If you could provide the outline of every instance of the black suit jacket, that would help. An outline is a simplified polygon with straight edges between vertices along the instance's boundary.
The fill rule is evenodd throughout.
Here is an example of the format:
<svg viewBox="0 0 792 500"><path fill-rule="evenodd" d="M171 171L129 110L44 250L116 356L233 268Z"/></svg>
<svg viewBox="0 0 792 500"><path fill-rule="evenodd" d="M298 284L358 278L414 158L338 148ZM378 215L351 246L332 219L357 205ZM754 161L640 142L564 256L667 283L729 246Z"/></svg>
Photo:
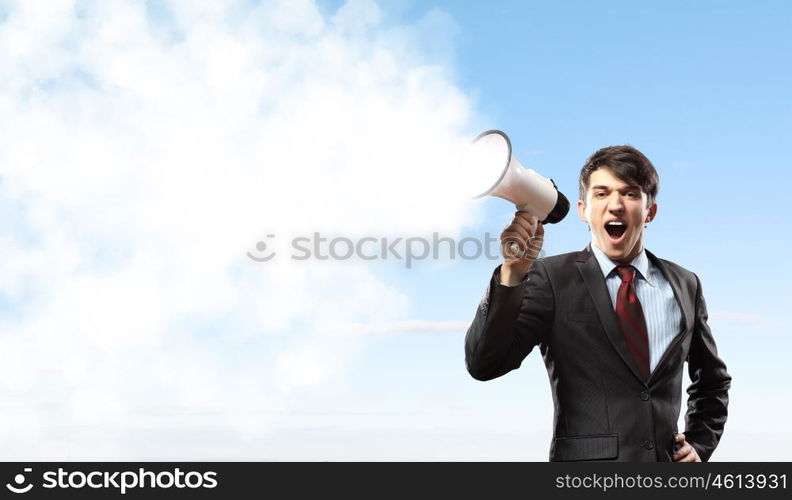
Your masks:
<svg viewBox="0 0 792 500"><path fill-rule="evenodd" d="M515 287L503 286L493 277L466 336L465 349L467 370L477 380L490 380L517 368L536 345L540 348L550 381L554 404L554 430L550 453L550 461L587 460L645 461L670 461L680 408L683 364L687 360L690 380L685 436L706 462L719 442L727 416L728 394L731 378L723 361L718 357L715 342L707 323L707 310L697 275L671 262L659 259L647 251L648 257L661 271L671 285L684 317L684 328L672 341L647 382L643 382L622 335L601 269L594 255L588 247L583 251L548 257L535 262L525 279Z"/></svg>

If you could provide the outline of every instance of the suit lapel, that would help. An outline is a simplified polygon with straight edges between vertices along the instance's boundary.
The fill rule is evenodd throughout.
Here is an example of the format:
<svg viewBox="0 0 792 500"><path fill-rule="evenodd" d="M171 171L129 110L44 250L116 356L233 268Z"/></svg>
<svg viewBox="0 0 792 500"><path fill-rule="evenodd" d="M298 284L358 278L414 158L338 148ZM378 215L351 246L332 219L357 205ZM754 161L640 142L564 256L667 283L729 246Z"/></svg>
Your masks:
<svg viewBox="0 0 792 500"><path fill-rule="evenodd" d="M647 250L646 254L655 266L659 269L669 283L674 293L675 298L684 318L685 326L671 342L650 376L649 382L652 381L654 374L659 373L664 364L668 362L670 354L681 340L685 337L686 333L692 331L693 323L693 310L694 308L693 299L687 291L682 285L679 275L671 269L666 266L655 256Z"/></svg>
<svg viewBox="0 0 792 500"><path fill-rule="evenodd" d="M588 247L580 253L576 264L594 304L602 325L610 342L624 362L638 379L644 383L637 365L627 346L616 317L614 307L608 292L602 272L598 262L592 251Z"/></svg>
<svg viewBox="0 0 792 500"><path fill-rule="evenodd" d="M692 328L693 317L691 308L692 304L692 299L682 286L679 275L666 266L653 254L647 250L646 253L651 262L659 269L671 286L678 304L685 320L686 329Z"/></svg>

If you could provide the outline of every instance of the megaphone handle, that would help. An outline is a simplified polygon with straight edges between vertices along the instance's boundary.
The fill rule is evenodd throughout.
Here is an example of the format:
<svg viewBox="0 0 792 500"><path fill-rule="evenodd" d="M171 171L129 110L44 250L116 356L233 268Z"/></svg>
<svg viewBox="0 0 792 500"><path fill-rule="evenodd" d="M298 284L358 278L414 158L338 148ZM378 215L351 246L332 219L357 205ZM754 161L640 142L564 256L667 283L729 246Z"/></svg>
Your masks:
<svg viewBox="0 0 792 500"><path fill-rule="evenodd" d="M517 211L520 212L526 213L530 215L534 215L531 211L529 206L527 205L519 205L521 206L516 206Z"/></svg>

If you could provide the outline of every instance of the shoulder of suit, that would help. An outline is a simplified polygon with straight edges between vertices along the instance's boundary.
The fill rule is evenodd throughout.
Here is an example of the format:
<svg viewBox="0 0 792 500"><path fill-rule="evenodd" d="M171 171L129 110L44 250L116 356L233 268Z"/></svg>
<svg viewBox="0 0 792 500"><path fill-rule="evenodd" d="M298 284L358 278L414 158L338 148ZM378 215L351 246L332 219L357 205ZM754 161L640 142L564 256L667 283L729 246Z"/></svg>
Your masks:
<svg viewBox="0 0 792 500"><path fill-rule="evenodd" d="M672 269L677 272L684 275L694 275L693 272L674 262L666 259L660 258L653 254L649 253L650 256L654 257L654 259L658 261L667 268Z"/></svg>
<svg viewBox="0 0 792 500"><path fill-rule="evenodd" d="M581 252L572 252L550 256L540 259L540 262L548 268L565 268L572 265L582 257L587 252Z"/></svg>
<svg viewBox="0 0 792 500"><path fill-rule="evenodd" d="M576 262L587 259L594 256L591 252L583 250L545 257L539 260L549 269L567 268ZM649 256L654 258L663 266L667 269L676 273L681 277L688 281L695 283L698 277L691 271L672 261L660 258L648 252Z"/></svg>
<svg viewBox="0 0 792 500"><path fill-rule="evenodd" d="M684 280L694 285L698 280L697 275L693 272L674 262L654 256L653 254L650 254L666 269L677 274L679 276Z"/></svg>

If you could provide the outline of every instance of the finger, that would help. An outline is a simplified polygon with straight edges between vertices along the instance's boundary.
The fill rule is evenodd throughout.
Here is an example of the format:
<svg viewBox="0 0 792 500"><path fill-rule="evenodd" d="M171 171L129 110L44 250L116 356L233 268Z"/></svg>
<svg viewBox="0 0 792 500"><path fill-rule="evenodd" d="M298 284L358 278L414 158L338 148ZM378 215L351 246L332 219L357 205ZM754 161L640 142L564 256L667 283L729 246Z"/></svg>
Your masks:
<svg viewBox="0 0 792 500"><path fill-rule="evenodd" d="M540 235L535 235L530 241L531 245L536 247L540 249L542 245L544 240L543 235L539 234Z"/></svg>
<svg viewBox="0 0 792 500"><path fill-rule="evenodd" d="M528 214L518 212L514 219L516 223L518 223L532 234L534 233L539 222L537 217L532 215L526 215Z"/></svg>
<svg viewBox="0 0 792 500"><path fill-rule="evenodd" d="M527 253L531 253L535 258L541 251L543 243L543 238L539 237L535 237L528 243Z"/></svg>
<svg viewBox="0 0 792 500"><path fill-rule="evenodd" d="M698 457L694 450L680 459L677 461L687 463L696 462Z"/></svg>
<svg viewBox="0 0 792 500"><path fill-rule="evenodd" d="M539 248L532 248L528 247L530 248L526 250L523 255L523 259L528 260L534 261L539 259L541 255L541 249Z"/></svg>
<svg viewBox="0 0 792 500"><path fill-rule="evenodd" d="M531 237L532 237L530 233L522 227L516 224L511 224L513 225L507 226L504 230L504 232L515 233L519 234L522 239L527 242L530 241Z"/></svg>
<svg viewBox="0 0 792 500"><path fill-rule="evenodd" d="M534 233L534 236L543 236L544 234L544 225L538 222L537 227Z"/></svg>
<svg viewBox="0 0 792 500"><path fill-rule="evenodd" d="M541 250L543 243L543 236L539 235L541 236L536 236L530 239L528 243L529 248L531 248L537 251Z"/></svg>
<svg viewBox="0 0 792 500"><path fill-rule="evenodd" d="M532 235L535 233L536 227L538 223L538 219L536 216L530 215L525 212L517 212L513 221Z"/></svg>
<svg viewBox="0 0 792 500"><path fill-rule="evenodd" d="M685 456L685 445L687 444L685 440L685 435L681 433L677 433L674 437L674 446L676 450L673 453L671 457L673 462L677 462Z"/></svg>
<svg viewBox="0 0 792 500"><path fill-rule="evenodd" d="M504 232L501 236L501 252L505 258L514 259L522 258L527 248L527 243L524 238L524 237L514 232Z"/></svg>
<svg viewBox="0 0 792 500"><path fill-rule="evenodd" d="M694 451L691 445L686 442L683 447L678 450L672 457L674 461L681 462L686 462L691 461L690 458Z"/></svg>
<svg viewBox="0 0 792 500"><path fill-rule="evenodd" d="M519 259L533 261L537 259L541 249L541 244L526 242L518 233L510 232L502 233L501 240L501 252L504 258L509 261Z"/></svg>
<svg viewBox="0 0 792 500"><path fill-rule="evenodd" d="M523 251L519 247L518 243L512 243L502 247L501 252L505 262L510 262L516 260L522 259Z"/></svg>
<svg viewBox="0 0 792 500"><path fill-rule="evenodd" d="M534 224L538 221L538 218L533 214L532 213L527 211L526 211L519 210L515 211L515 218L520 218Z"/></svg>
<svg viewBox="0 0 792 500"><path fill-rule="evenodd" d="M524 254L524 252L522 252L521 253L519 244L516 242L511 242L509 247L510 253L516 256Z"/></svg>

